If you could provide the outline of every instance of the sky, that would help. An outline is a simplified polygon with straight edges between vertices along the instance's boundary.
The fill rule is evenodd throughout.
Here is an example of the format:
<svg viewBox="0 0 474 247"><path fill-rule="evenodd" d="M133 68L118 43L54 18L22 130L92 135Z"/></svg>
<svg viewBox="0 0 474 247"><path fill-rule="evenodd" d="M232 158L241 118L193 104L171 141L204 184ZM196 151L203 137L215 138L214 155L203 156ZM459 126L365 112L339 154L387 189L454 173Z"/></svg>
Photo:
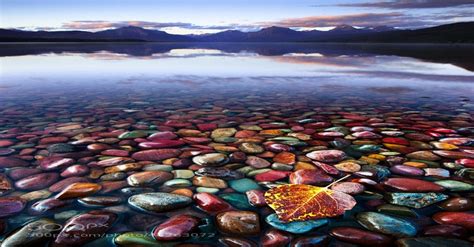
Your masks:
<svg viewBox="0 0 474 247"><path fill-rule="evenodd" d="M106 29L132 25L152 29L157 29L177 34L195 34L210 33L233 29L245 31L251 31L270 26L278 26L287 27L297 30L317 29L326 30L338 25L347 24L359 27L380 26L388 26L400 28L418 28L463 21L474 21L474 0L308 0L100 0L0 0L0 28L13 28L29 30L77 30L98 31Z"/></svg>

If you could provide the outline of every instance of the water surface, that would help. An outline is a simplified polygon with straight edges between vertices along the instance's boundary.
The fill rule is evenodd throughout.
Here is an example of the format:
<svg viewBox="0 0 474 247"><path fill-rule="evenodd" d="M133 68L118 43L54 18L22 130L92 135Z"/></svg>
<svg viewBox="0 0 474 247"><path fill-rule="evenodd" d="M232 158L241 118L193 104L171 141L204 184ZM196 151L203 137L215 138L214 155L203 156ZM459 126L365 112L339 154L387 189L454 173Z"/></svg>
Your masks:
<svg viewBox="0 0 474 247"><path fill-rule="evenodd" d="M405 176L387 173L388 167L408 161L424 162L441 170L426 170L427 181L451 178L472 183L468 172L459 172L463 167L459 158L472 158L474 74L472 46L428 45L294 44L225 44L221 43L193 44L122 43L118 44L33 44L0 44L0 158L19 158L32 167L38 166L45 157L61 157L69 159L87 171L64 175L65 167L52 168L46 172L58 173L53 181L39 181L40 186L24 185L22 179L13 179L11 172L23 166L3 160L0 168L16 185L3 183L1 198L11 196L23 196L30 191L49 190L45 198L56 196L60 190L54 184L71 176L102 186L102 190L82 201L74 198L58 208L47 208L39 214L32 213L31 204L44 198L27 195L30 201L26 208L6 219L0 219L0 226L6 221L8 226L3 238L25 223L46 216L63 226L72 215L81 215L93 209L106 210L119 216L107 230L109 235L94 242L89 246L105 246L104 241L111 245L116 234L134 231L150 234L153 228L171 216L186 214L209 220L200 222L200 231L206 235L180 240L217 246L229 240L208 224L216 220L213 212L204 212L193 205L163 213L143 212L126 202L131 195L146 192L170 192L178 188L152 183L130 188L126 177L138 172L155 169L195 171L201 167L191 165L193 156L211 152L221 152L233 159L225 166L232 170L245 171L246 156L238 153L242 143L256 143L266 149L266 153L246 151L248 156L257 154L275 164L274 154L283 151L269 146L278 142L308 167L313 167L306 153L322 149L339 149L361 164L365 173L354 173L352 178L364 177L380 182L385 178ZM371 200L380 203L380 195L387 193L369 185L364 193L356 196L357 206L343 216L330 219L329 224L305 235L286 234L292 238L319 235L323 237L311 241L329 241L327 234L336 226L358 226L354 214L375 209L365 204ZM147 149L141 145L151 134L159 131L172 133L180 143L166 160L135 155ZM137 162L144 167L115 174L115 180L103 176L104 168L98 165L98 161L125 156L123 163ZM453 142L448 137L454 137L458 154L444 153L434 162L422 155L407 157L408 153L426 150L429 144L443 152L446 145L438 142ZM411 220L421 227L430 224L426 219L442 209L434 205L425 205L420 209L412 209L420 216ZM259 213L262 233L271 228L263 219L273 212L267 207L253 207L247 204L233 207ZM231 188L206 189L223 198L235 197L245 202L245 193L234 193L233 179L226 179ZM210 132L218 127L238 130L238 134L211 138ZM258 182L261 190L266 190L276 183L248 176ZM241 241L264 241L256 236L231 235ZM194 193L199 185L191 178L183 185ZM271 166L272 170L297 170L291 164ZM378 173L368 163L368 155L380 165ZM449 197L468 196L468 192L447 193ZM63 243L59 236L44 240ZM355 171L341 171L334 179ZM287 183L289 178L284 177L277 182ZM129 132L135 133L130 137L122 137Z"/></svg>

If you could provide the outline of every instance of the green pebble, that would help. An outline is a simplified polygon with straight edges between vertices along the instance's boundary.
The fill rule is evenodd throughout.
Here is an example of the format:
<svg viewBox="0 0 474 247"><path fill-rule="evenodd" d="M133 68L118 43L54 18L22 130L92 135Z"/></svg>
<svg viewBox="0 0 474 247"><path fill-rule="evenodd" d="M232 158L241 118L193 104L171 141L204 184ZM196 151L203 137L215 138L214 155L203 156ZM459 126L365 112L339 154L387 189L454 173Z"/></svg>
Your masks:
<svg viewBox="0 0 474 247"><path fill-rule="evenodd" d="M101 161L104 160L115 158L118 158L114 156L101 156L97 159Z"/></svg>
<svg viewBox="0 0 474 247"><path fill-rule="evenodd" d="M139 130L134 130L136 131L125 132L118 136L120 137L117 138L122 139L128 139L141 138L149 136L147 135L149 134L145 131Z"/></svg>
<svg viewBox="0 0 474 247"><path fill-rule="evenodd" d="M276 170L285 171L289 171L293 170L293 166L280 163L273 163L271 167L272 169Z"/></svg>
<svg viewBox="0 0 474 247"><path fill-rule="evenodd" d="M277 141L298 141L300 140L294 137L289 137L282 136L278 137L271 138L268 140Z"/></svg>
<svg viewBox="0 0 474 247"><path fill-rule="evenodd" d="M247 199L246 195L241 194L237 193L225 193L218 196L220 197L233 206L239 209L244 210L251 210L255 208L249 204Z"/></svg>
<svg viewBox="0 0 474 247"><path fill-rule="evenodd" d="M455 162L446 162L442 164L444 165L443 166L446 168L455 170L459 170L464 168L465 167L459 164L453 163Z"/></svg>
<svg viewBox="0 0 474 247"><path fill-rule="evenodd" d="M435 183L451 191L467 191L474 190L474 185L469 184L464 182L453 180L439 180L441 181L436 181Z"/></svg>
<svg viewBox="0 0 474 247"><path fill-rule="evenodd" d="M202 193L209 193L214 194L219 192L219 189L217 188L201 187L197 187L196 190L197 192Z"/></svg>
<svg viewBox="0 0 474 247"><path fill-rule="evenodd" d="M123 246L161 246L161 244L159 243L149 234L142 232L127 232L119 235L114 238L114 242L116 245Z"/></svg>
<svg viewBox="0 0 474 247"><path fill-rule="evenodd" d="M337 127L333 127L325 129L325 131L330 131L339 132L345 135L346 135L350 134L350 130L348 128L344 127L336 126Z"/></svg>
<svg viewBox="0 0 474 247"><path fill-rule="evenodd" d="M412 210L407 207L395 205L387 204L385 204L378 207L377 206L377 211L381 213L389 214L397 216L410 217L416 218L419 215L414 211Z"/></svg>
<svg viewBox="0 0 474 247"><path fill-rule="evenodd" d="M250 190L261 189L259 185L253 180L248 178L243 178L241 179L229 181L229 184L231 188L241 193L245 193L245 192Z"/></svg>
<svg viewBox="0 0 474 247"><path fill-rule="evenodd" d="M20 149L31 148L35 146L35 144L20 144L18 145L11 146L8 148L16 149L14 150Z"/></svg>
<svg viewBox="0 0 474 247"><path fill-rule="evenodd" d="M276 214L269 214L265 219L266 222L273 227L278 229L284 231L296 234L302 234L310 231L314 229L315 228L322 226L328 223L328 219L323 218L321 219L311 220L299 221L287 222L283 222L280 220Z"/></svg>
<svg viewBox="0 0 474 247"><path fill-rule="evenodd" d="M232 143L238 141L238 139L233 137L217 137L212 139L215 140L213 141L220 143Z"/></svg>
<svg viewBox="0 0 474 247"><path fill-rule="evenodd" d="M389 215L373 212L362 212L357 215L357 221L365 228L369 230L399 237L414 237L417 233L417 228L415 224L407 220L401 218L389 216Z"/></svg>
<svg viewBox="0 0 474 247"><path fill-rule="evenodd" d="M271 171L271 169L265 168L263 169L258 169L248 172L250 173L245 174L250 177L253 177L259 174L266 172Z"/></svg>
<svg viewBox="0 0 474 247"><path fill-rule="evenodd" d="M380 146L376 145L353 145L352 148L358 151L363 152L369 153L372 152L377 152L380 148Z"/></svg>
<svg viewBox="0 0 474 247"><path fill-rule="evenodd" d="M148 171L162 171L171 172L173 169L173 167L169 165L153 164L149 164L151 165L146 165L143 169L143 170Z"/></svg>
<svg viewBox="0 0 474 247"><path fill-rule="evenodd" d="M285 144L290 146L301 147L309 145L305 142L297 140L298 141L294 140L296 141L291 140L293 141L283 141L280 143Z"/></svg>
<svg viewBox="0 0 474 247"><path fill-rule="evenodd" d="M183 179L179 179L173 179L165 182L164 185L169 187L178 188L183 188L192 186L192 184L189 180Z"/></svg>
<svg viewBox="0 0 474 247"><path fill-rule="evenodd" d="M436 193L432 192L428 193L400 193L387 193L387 200L392 204L414 208L422 208L433 204L447 199L448 196L440 193Z"/></svg>
<svg viewBox="0 0 474 247"><path fill-rule="evenodd" d="M316 121L313 119L301 119L303 120L299 120L296 122L303 124L314 122Z"/></svg>
<svg viewBox="0 0 474 247"><path fill-rule="evenodd" d="M173 170L172 173L173 173L175 178L178 178L189 179L193 177L194 177L194 172L191 170L187 170L182 169L178 170Z"/></svg>
<svg viewBox="0 0 474 247"><path fill-rule="evenodd" d="M334 124L343 124L348 123L354 121L350 119L337 119L335 120L330 121Z"/></svg>
<svg viewBox="0 0 474 247"><path fill-rule="evenodd" d="M245 166L236 170L241 173L246 174L246 175L252 171L253 171L257 169L250 166Z"/></svg>
<svg viewBox="0 0 474 247"><path fill-rule="evenodd" d="M401 154L397 152L392 152L388 151L390 152L380 152L379 154L386 156L396 156Z"/></svg>

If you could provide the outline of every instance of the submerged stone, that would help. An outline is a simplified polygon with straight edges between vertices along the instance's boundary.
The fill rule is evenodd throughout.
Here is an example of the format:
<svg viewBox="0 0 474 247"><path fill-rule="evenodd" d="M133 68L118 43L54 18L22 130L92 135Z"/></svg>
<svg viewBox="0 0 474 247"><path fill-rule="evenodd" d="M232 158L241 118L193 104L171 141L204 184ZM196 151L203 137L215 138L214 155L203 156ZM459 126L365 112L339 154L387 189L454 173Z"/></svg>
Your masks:
<svg viewBox="0 0 474 247"><path fill-rule="evenodd" d="M233 189L239 192L244 193L250 190L260 189L260 187L256 182L251 179L247 178L243 178L241 179L229 181L229 186Z"/></svg>
<svg viewBox="0 0 474 247"><path fill-rule="evenodd" d="M154 229L152 233L154 238L159 241L164 241L177 240L182 238L186 238L186 236L190 236L190 232L197 227L199 223L199 219L193 216L187 215L176 215L167 220L159 225Z"/></svg>
<svg viewBox="0 0 474 247"><path fill-rule="evenodd" d="M426 246L433 247L444 247L448 246L465 247L471 247L472 243L469 242L464 240L452 238L436 237L421 237L417 238L406 238L400 239L396 241L397 246L402 247L418 247L418 246L422 247Z"/></svg>
<svg viewBox="0 0 474 247"><path fill-rule="evenodd" d="M93 183L84 183L78 182L80 183L74 183L70 185L63 189L60 193L55 196L56 199L62 199L60 200L75 198L88 196L97 192L101 190L102 188L103 187L99 184Z"/></svg>
<svg viewBox="0 0 474 247"><path fill-rule="evenodd" d="M184 207L192 203L192 199L188 197L180 195L168 193L158 192L153 193L145 193L131 196L128 200L129 204L134 207L142 210L154 212L163 212L172 210Z"/></svg>
<svg viewBox="0 0 474 247"><path fill-rule="evenodd" d="M127 181L130 186L152 186L161 184L173 178L173 176L171 173L162 171L146 171L142 172L134 173L127 178Z"/></svg>
<svg viewBox="0 0 474 247"><path fill-rule="evenodd" d="M179 156L181 153L181 151L177 149L149 149L151 150L140 151L133 154L132 157L133 159L143 161L158 161Z"/></svg>
<svg viewBox="0 0 474 247"><path fill-rule="evenodd" d="M275 214L271 214L265 218L265 220L268 224L277 229L288 232L296 234L302 234L310 231L316 228L324 225L328 223L328 219L309 220L301 221L297 221L286 223L279 220L277 215Z"/></svg>
<svg viewBox="0 0 474 247"><path fill-rule="evenodd" d="M126 233L121 233L114 238L114 242L116 245L123 246L143 246L150 247L159 245L159 244L150 234L142 232L124 232Z"/></svg>
<svg viewBox="0 0 474 247"><path fill-rule="evenodd" d="M220 194L219 197L220 197L224 200L230 204L234 207L243 210L254 210L254 207L251 206L248 201L246 195L238 193L227 193L223 194Z"/></svg>
<svg viewBox="0 0 474 247"><path fill-rule="evenodd" d="M210 167L219 166L226 164L228 162L228 158L225 154L219 153L210 153L206 154L197 156L192 159L194 163L199 165L202 166Z"/></svg>
<svg viewBox="0 0 474 247"><path fill-rule="evenodd" d="M371 212L362 212L357 215L357 221L368 230L378 232L385 234L392 235L398 237L411 237L417 235L417 229L416 225L406 220L379 213Z"/></svg>
<svg viewBox="0 0 474 247"><path fill-rule="evenodd" d="M59 174L55 173L41 173L33 175L32 175L17 181L15 184L16 187L22 190L40 190L48 187L57 181L59 177Z"/></svg>
<svg viewBox="0 0 474 247"><path fill-rule="evenodd" d="M474 213L472 212L441 212L437 213L432 216L433 220L440 224L444 224L455 225L461 226L470 231L474 231Z"/></svg>
<svg viewBox="0 0 474 247"><path fill-rule="evenodd" d="M474 185L459 181L453 180L442 180L434 182L450 191L470 191L474 190Z"/></svg>
<svg viewBox="0 0 474 247"><path fill-rule="evenodd" d="M343 160L347 157L345 153L339 150L323 150L319 151L314 151L307 154L306 155L307 157L317 161L333 163L338 162Z"/></svg>
<svg viewBox="0 0 474 247"><path fill-rule="evenodd" d="M252 235L256 235L260 233L260 222L258 214L254 212L248 211L227 211L229 212L224 212L217 215L216 219L217 227L220 231L228 234L240 236L240 235L247 236Z"/></svg>
<svg viewBox="0 0 474 247"><path fill-rule="evenodd" d="M384 246L389 245L392 239L385 235L373 232L351 227L337 227L330 230L330 235L342 241L351 243L356 244L371 246Z"/></svg>
<svg viewBox="0 0 474 247"><path fill-rule="evenodd" d="M441 186L435 183L423 180L418 179L406 178L390 178L383 182L384 186L395 190L407 192L440 192L444 191L444 187Z"/></svg>
<svg viewBox="0 0 474 247"><path fill-rule="evenodd" d="M388 201L393 204L410 207L415 208L422 208L444 200L448 198L448 196L440 193L434 193L388 193L387 196Z"/></svg>
<svg viewBox="0 0 474 247"><path fill-rule="evenodd" d="M25 225L11 235L5 238L2 242L0 246L3 247L13 247L30 246L35 246L44 245L48 240L52 238L54 233L58 231L58 224L52 220L48 219L40 219L29 223Z"/></svg>
<svg viewBox="0 0 474 247"><path fill-rule="evenodd" d="M110 229L117 218L117 214L105 211L90 211L90 212L82 214L75 216L67 221L59 234L51 245L51 246L55 247L64 246L81 246L88 242L99 238ZM77 227L80 225L82 227Z"/></svg>
<svg viewBox="0 0 474 247"><path fill-rule="evenodd" d="M0 199L0 218L11 216L19 213L25 208L27 201L18 197L3 197L1 198Z"/></svg>
<svg viewBox="0 0 474 247"><path fill-rule="evenodd" d="M29 165L29 163L28 162L21 159L16 158L12 157L0 157L0 168L5 168L20 167L24 167Z"/></svg>

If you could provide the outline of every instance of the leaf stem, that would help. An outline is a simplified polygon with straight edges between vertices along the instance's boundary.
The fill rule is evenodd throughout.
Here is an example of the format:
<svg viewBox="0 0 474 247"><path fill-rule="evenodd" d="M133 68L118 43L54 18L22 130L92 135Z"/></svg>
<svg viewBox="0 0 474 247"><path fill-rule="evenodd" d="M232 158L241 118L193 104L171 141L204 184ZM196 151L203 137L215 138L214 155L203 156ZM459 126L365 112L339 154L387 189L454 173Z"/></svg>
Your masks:
<svg viewBox="0 0 474 247"><path fill-rule="evenodd" d="M333 182L325 187L323 188L328 188L333 185L341 181L346 179L347 178L351 176L351 174L349 174Z"/></svg>

